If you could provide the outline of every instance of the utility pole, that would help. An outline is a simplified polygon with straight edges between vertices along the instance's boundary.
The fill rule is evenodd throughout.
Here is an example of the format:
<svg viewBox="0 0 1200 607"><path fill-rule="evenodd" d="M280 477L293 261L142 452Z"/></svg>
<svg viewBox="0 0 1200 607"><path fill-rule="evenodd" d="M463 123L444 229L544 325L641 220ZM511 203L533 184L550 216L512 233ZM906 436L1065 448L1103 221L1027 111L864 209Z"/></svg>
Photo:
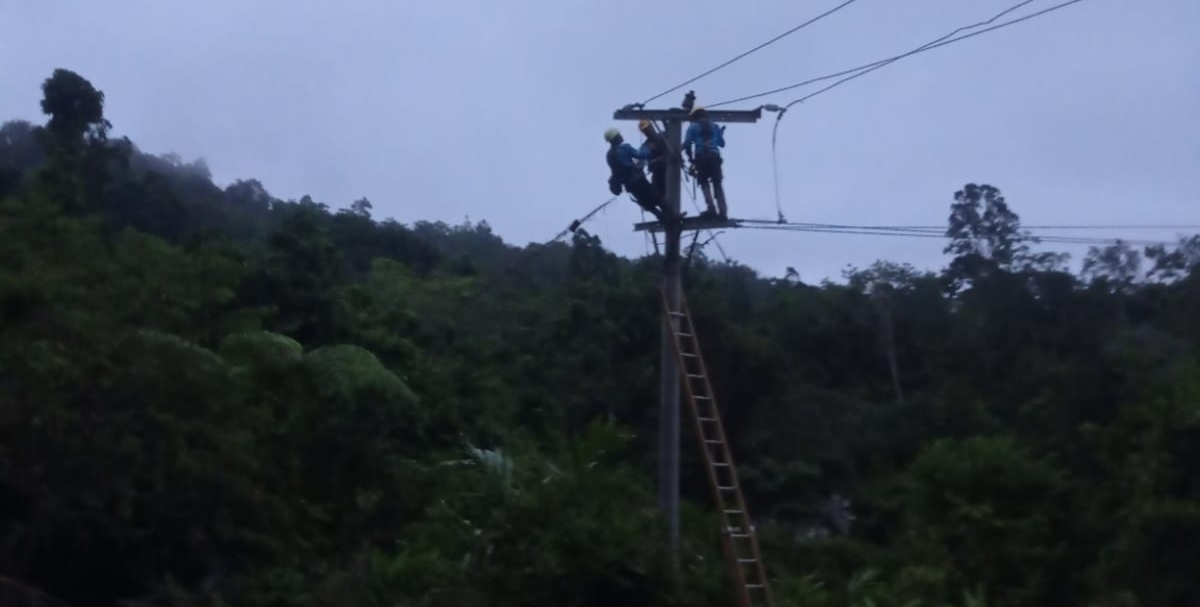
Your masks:
<svg viewBox="0 0 1200 607"><path fill-rule="evenodd" d="M660 395L658 495L659 508L667 515L669 537L673 552L678 543L679 529L679 515L680 427L680 383L676 359L672 343L680 319L667 315L663 315L660 343ZM679 310L681 229L675 227L665 231L665 260L661 284L669 309ZM681 170L679 154L668 153L668 166L666 186L666 204L678 218L681 208ZM665 136L669 150L680 150L682 138L682 128L680 120L670 120L665 125Z"/></svg>
<svg viewBox="0 0 1200 607"><path fill-rule="evenodd" d="M663 314L660 354L660 406L658 460L658 506L668 520L668 530L673 556L677 557L679 532L680 416L680 374L672 344L679 320ZM666 188L666 205L678 215L681 209L682 145L682 123L689 117L686 109L649 110L627 106L614 112L614 120L648 120L665 123L665 140L669 148ZM670 310L679 310L681 233L700 218L688 218L682 228L665 229L665 257L661 287ZM706 112L714 123L754 123L761 117L761 108L754 110L710 110ZM705 222L706 227L711 227L711 222Z"/></svg>

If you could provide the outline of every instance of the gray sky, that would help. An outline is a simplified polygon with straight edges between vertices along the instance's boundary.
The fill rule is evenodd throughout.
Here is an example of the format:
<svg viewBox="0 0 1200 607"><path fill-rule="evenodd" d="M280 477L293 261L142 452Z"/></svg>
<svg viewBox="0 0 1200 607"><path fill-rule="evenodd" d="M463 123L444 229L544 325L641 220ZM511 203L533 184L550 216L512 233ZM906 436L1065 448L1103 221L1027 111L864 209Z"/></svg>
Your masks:
<svg viewBox="0 0 1200 607"><path fill-rule="evenodd" d="M74 69L106 93L108 119L146 151L204 158L221 186L237 178L258 178L279 198L311 196L336 208L367 195L380 215L403 221L485 219L510 243L543 241L608 197L602 133L618 106L648 98L837 4L840 0L643 2L541 0L333 1L0 0L0 118L41 121L39 84L57 67ZM944 224L953 192L969 180L998 186L1026 224L1200 223L1200 69L1200 0L1088 0L1038 19L897 62L793 108L779 129L784 214L792 221L886 224ZM902 52L965 24L989 17L1016 0L863 0L693 85L701 105L766 90ZM791 264L808 282L883 258L929 268L943 265L940 240L730 230L720 239L731 256L773 276ZM729 125L725 153L726 184L732 217L774 218L770 163L771 118L757 125ZM630 227L641 215L627 197L587 225L619 254L640 255L647 242ZM809 88L746 103L787 103ZM1167 238L1172 234L1104 233L1095 235ZM628 140L639 141L634 123L621 123ZM1057 245L1078 260L1085 247ZM659 101L677 106L686 88ZM1038 0L1025 13L1057 3Z"/></svg>

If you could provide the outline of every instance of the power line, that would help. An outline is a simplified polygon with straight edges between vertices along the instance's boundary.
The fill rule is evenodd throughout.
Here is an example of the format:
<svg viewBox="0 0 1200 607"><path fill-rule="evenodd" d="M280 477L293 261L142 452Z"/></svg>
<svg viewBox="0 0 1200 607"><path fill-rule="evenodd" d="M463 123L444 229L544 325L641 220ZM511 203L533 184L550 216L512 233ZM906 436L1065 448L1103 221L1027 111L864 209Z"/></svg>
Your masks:
<svg viewBox="0 0 1200 607"><path fill-rule="evenodd" d="M974 32L951 38L957 32L986 24L1028 3L1033 0L1027 0L1006 10L986 21L959 28L947 35L904 53L848 69L759 93L708 105L709 109L750 100L798 88L819 82L862 71L872 71L903 58L931 50L1019 23L1074 4L1084 0L1071 0L1025 16L1008 21ZM797 100L790 105L802 100Z"/></svg>
<svg viewBox="0 0 1200 607"><path fill-rule="evenodd" d="M777 214L779 222L785 221L782 211L780 184L778 164L777 143L778 126L779 122L778 117L772 130L771 150L772 162L772 169L774 192Z"/></svg>
<svg viewBox="0 0 1200 607"><path fill-rule="evenodd" d="M617 200L620 196L612 197L598 206L582 217L572 221L570 225L551 238L539 244L541 248L533 249L527 247L519 252L511 263L504 268L504 272L512 272L538 255L550 245L558 241L568 234L573 232L601 211Z"/></svg>
<svg viewBox="0 0 1200 607"><path fill-rule="evenodd" d="M841 234L902 237L932 238L947 239L944 235L929 233L890 232L862 230L850 230L815 228L793 228L769 226L747 226L743 229L757 229L773 231L815 233ZM1087 238L1079 237L1037 236L1031 237L1039 243L1057 244L1100 245L1110 245L1121 243L1136 246L1169 245L1174 243L1165 241Z"/></svg>
<svg viewBox="0 0 1200 607"><path fill-rule="evenodd" d="M859 226L843 228L834 227L799 226L783 224L784 225L744 225L741 229L752 229L774 231L841 234L884 236L946 239L950 237L945 234L921 231L873 230ZM1132 240L1112 238L1080 237L1028 234L1031 239L1041 243L1066 244L1107 245L1122 243L1135 246L1169 245L1174 243L1166 241L1144 240Z"/></svg>
<svg viewBox="0 0 1200 607"><path fill-rule="evenodd" d="M799 103L823 93L844 83L886 66L902 58L938 47L947 44L1016 24L1083 1L1084 0L1070 0L1040 11L987 28L950 40L940 40L929 43L912 51L888 60L883 63L864 70L841 79L823 88L802 97L784 106L784 110L793 105ZM1026 0L1019 5L1011 8L1007 12L1027 3L1032 0ZM993 19L997 18L1006 13L1002 13Z"/></svg>
<svg viewBox="0 0 1200 607"><path fill-rule="evenodd" d="M757 225L780 225L792 227L810 227L914 231L933 231L944 232L947 226L929 225L894 225L888 226L798 222L782 222L766 219L738 219L738 223ZM1130 224L1117 224L1113 225L1019 225L1020 229L1102 230L1189 230L1200 229L1200 224L1173 224L1142 225Z"/></svg>
<svg viewBox="0 0 1200 607"><path fill-rule="evenodd" d="M906 57L1031 19L1082 1L1083 0L1071 0L1016 19L1011 20L955 38L957 33L993 23L998 19L1034 1L1035 0L1023 0L983 21L959 27L944 35L905 53L851 69L813 79L764 93L745 97L709 106L715 107L755 98L841 76L845 77L815 92L792 101L782 107L771 108L778 112L772 130L771 154L775 201L779 218L783 220L777 146L779 126L788 109L795 105L847 82Z"/></svg>
<svg viewBox="0 0 1200 607"><path fill-rule="evenodd" d="M888 235L935 238L950 238L945 227L931 226L881 226L815 223L783 223L769 220L748 219L739 221L743 227L754 229L767 229L785 231L802 231L860 234ZM1110 225L1106 226L1100 225L1085 226L1081 225L1046 225L1044 226L1019 226L1026 236L1044 242L1092 244L1111 244L1119 241L1131 244L1173 244L1165 241L1139 240L1082 236L1046 235L1031 232L1031 230L1071 230L1162 229L1179 230L1200 229L1198 225Z"/></svg>
<svg viewBox="0 0 1200 607"><path fill-rule="evenodd" d="M678 90L725 67L778 41L844 8L858 0L846 0L841 4L759 45L730 59L725 62L644 101L642 105L647 104L661 97Z"/></svg>
<svg viewBox="0 0 1200 607"><path fill-rule="evenodd" d="M584 223L591 219L596 214L617 200L620 196L614 196L598 206L581 218L575 220L566 228L561 231L554 237L543 244L547 245L557 241L569 233L574 231Z"/></svg>

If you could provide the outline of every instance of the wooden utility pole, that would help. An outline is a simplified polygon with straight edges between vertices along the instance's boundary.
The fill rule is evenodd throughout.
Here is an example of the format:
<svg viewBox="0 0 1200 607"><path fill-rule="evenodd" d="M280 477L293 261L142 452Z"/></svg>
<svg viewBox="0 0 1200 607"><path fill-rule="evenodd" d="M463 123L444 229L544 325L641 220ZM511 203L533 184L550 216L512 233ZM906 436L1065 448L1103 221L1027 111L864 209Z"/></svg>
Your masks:
<svg viewBox="0 0 1200 607"><path fill-rule="evenodd" d="M679 320L665 315L662 321L660 357L660 413L658 473L658 506L668 520L669 537L673 549L678 547L679 524L680 428L680 376L673 344L674 336ZM682 125L689 113L681 108L655 110L627 107L613 113L616 120L647 120L664 123L666 141L669 148L665 204L678 216L680 211L682 166L681 146L683 129ZM682 228L665 229L665 256L661 287L671 310L678 310L680 301L680 245ZM754 123L761 117L761 109L747 111L729 110L711 110L707 112L714 123Z"/></svg>

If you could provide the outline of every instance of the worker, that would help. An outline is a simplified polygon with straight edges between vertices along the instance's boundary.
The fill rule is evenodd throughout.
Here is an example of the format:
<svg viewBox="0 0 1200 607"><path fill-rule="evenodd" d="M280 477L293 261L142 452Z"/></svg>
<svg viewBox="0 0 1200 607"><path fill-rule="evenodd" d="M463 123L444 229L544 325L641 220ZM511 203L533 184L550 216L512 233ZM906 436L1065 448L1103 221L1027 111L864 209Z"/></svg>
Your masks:
<svg viewBox="0 0 1200 607"><path fill-rule="evenodd" d="M640 120L639 128L646 140L639 149L646 161L651 177L651 183L661 198L665 201L666 195L667 154L668 148L665 138L655 129L654 124L648 120Z"/></svg>
<svg viewBox="0 0 1200 607"><path fill-rule="evenodd" d="M697 179L700 183L707 207L702 216L718 216L723 220L728 219L726 201L722 183L723 179L722 168L723 160L719 149L725 146L723 135L725 128L713 123L702 106L695 106L691 111L689 116L691 123L688 128L683 144L684 150L692 166ZM717 207L714 209L714 193Z"/></svg>
<svg viewBox="0 0 1200 607"><path fill-rule="evenodd" d="M666 205L664 199L646 179L643 164L645 156L642 152L625 142L618 129L610 127L603 135L610 146L606 158L611 171L609 182L610 191L615 195L620 195L622 188L631 195L637 204L665 224L674 222L677 218Z"/></svg>

